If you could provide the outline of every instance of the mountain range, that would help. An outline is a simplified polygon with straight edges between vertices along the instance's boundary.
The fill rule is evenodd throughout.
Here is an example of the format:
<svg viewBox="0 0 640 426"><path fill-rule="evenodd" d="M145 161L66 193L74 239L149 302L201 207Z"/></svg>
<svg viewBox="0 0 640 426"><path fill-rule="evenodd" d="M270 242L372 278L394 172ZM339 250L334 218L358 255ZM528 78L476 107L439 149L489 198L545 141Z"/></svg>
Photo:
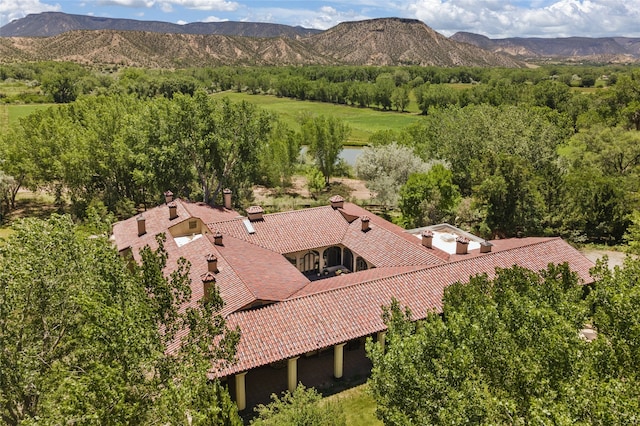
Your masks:
<svg viewBox="0 0 640 426"><path fill-rule="evenodd" d="M613 62L623 63L630 62L638 62L640 58L640 38L616 37L593 38L583 37L551 38L515 38L493 39L477 34L465 32L458 32L449 38L453 40L470 44L497 53L505 53L521 60L561 59L574 61Z"/></svg>
<svg viewBox="0 0 640 426"><path fill-rule="evenodd" d="M324 31L269 23L229 22L194 23L181 25L164 22L106 18L51 12L44 12L13 21L0 28L0 62L55 60L94 64L117 64L131 66L170 68L189 66L238 65L305 65L309 64L362 65L389 65L517 67L525 66L525 62L548 59L605 62L636 62L640 60L640 39L618 37L601 39L579 38L532 39L528 38L492 39L473 33L458 33L448 38L416 19L385 18L343 23Z"/></svg>

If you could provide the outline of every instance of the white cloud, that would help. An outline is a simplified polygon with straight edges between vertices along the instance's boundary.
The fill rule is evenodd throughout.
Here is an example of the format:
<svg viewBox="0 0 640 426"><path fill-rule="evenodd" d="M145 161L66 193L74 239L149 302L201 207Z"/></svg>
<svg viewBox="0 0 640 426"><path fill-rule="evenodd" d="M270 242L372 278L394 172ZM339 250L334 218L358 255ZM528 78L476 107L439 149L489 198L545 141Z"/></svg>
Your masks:
<svg viewBox="0 0 640 426"><path fill-rule="evenodd" d="M137 8L150 8L157 6L163 11L168 13L173 11L174 6L197 10L236 11L239 5L238 2L222 0L100 0L98 4L105 5L114 5Z"/></svg>
<svg viewBox="0 0 640 426"><path fill-rule="evenodd" d="M156 2L155 0L99 0L98 4L107 6L111 5L128 7L137 8L150 8L154 6Z"/></svg>
<svg viewBox="0 0 640 426"><path fill-rule="evenodd" d="M594 37L613 35L640 36L640 2L636 0L623 2L616 0L534 0L530 1L516 0L509 1L495 0L416 0L405 7L408 12L443 34L450 35L458 31L476 32L494 38L519 36L564 37L580 35Z"/></svg>
<svg viewBox="0 0 640 426"><path fill-rule="evenodd" d="M330 6L324 6L317 9L295 9L268 7L247 9L246 16L240 19L244 21L281 23L289 25L307 27L305 28L327 29L345 21L352 21L372 18L354 10L342 11Z"/></svg>
<svg viewBox="0 0 640 426"><path fill-rule="evenodd" d="M52 5L43 3L38 0L0 0L0 27L16 19L22 18L29 14L39 13L49 11L60 11L62 7L58 4Z"/></svg>
<svg viewBox="0 0 640 426"><path fill-rule="evenodd" d="M162 3L170 3L174 5L184 7L189 9L204 10L210 10L230 12L238 9L239 5L238 3L233 1L217 0L163 0Z"/></svg>
<svg viewBox="0 0 640 426"><path fill-rule="evenodd" d="M219 18L215 16L209 16L202 20L202 22L225 22L229 20L227 19Z"/></svg>

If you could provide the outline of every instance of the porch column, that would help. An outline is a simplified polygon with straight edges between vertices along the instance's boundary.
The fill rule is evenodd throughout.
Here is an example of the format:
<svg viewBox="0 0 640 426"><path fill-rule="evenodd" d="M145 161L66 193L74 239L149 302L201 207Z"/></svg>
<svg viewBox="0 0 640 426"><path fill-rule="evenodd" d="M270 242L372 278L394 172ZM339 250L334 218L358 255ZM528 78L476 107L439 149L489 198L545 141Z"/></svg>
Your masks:
<svg viewBox="0 0 640 426"><path fill-rule="evenodd" d="M343 378L344 351L344 347L346 343L341 343L334 346L334 377L338 379Z"/></svg>
<svg viewBox="0 0 640 426"><path fill-rule="evenodd" d="M248 372L243 372L235 375L235 383L236 403L239 411L245 410L246 406L246 398L245 377Z"/></svg>
<svg viewBox="0 0 640 426"><path fill-rule="evenodd" d="M320 273L325 266L324 261L324 253L326 249L327 248L319 250L319 257L318 261L319 267L318 273L319 271Z"/></svg>
<svg viewBox="0 0 640 426"><path fill-rule="evenodd" d="M297 378L297 361L300 357L299 356L288 359L287 365L288 381L288 390L292 393L296 388L298 383Z"/></svg>
<svg viewBox="0 0 640 426"><path fill-rule="evenodd" d="M386 331L381 331L377 333L377 342L380 344L381 348L383 351L384 352L385 345L385 341Z"/></svg>

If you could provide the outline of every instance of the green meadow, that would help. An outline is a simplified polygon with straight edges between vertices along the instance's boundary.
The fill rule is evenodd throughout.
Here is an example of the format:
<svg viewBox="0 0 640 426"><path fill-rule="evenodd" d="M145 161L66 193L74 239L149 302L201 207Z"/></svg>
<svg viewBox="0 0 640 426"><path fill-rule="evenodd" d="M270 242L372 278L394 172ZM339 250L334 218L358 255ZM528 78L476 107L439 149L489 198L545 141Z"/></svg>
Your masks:
<svg viewBox="0 0 640 426"><path fill-rule="evenodd" d="M4 132L10 125L19 121L19 119L28 115L37 110L49 108L52 104L0 104L0 132Z"/></svg>
<svg viewBox="0 0 640 426"><path fill-rule="evenodd" d="M384 424L375 416L376 403L372 396L368 393L368 384L364 384L346 390L336 394L325 398L326 401L337 403L341 405L346 417L346 424L350 426L381 426Z"/></svg>
<svg viewBox="0 0 640 426"><path fill-rule="evenodd" d="M421 120L421 116L414 102L409 105L409 111L402 113L395 111L383 111L372 108L365 108L310 101L302 101L286 98L280 98L269 95L253 95L245 93L229 92L224 92L212 95L216 97L227 97L234 102L246 101L255 104L264 109L276 113L291 129L299 130L299 117L304 114L334 116L339 118L350 126L351 132L347 145L366 145L371 135L378 131L385 130L401 130ZM0 104L0 133L11 124L39 109L49 108L52 104Z"/></svg>
<svg viewBox="0 0 640 426"><path fill-rule="evenodd" d="M304 101L267 95L253 95L245 93L231 92L223 92L213 95L217 97L227 97L233 102L245 101L255 104L264 109L278 114L289 127L295 130L299 129L298 118L304 114L334 116L340 119L351 127L351 133L346 145L366 145L371 135L377 131L386 130L401 130L420 120L421 116L414 102L409 105L409 112L383 111L370 108L364 108L320 102Z"/></svg>

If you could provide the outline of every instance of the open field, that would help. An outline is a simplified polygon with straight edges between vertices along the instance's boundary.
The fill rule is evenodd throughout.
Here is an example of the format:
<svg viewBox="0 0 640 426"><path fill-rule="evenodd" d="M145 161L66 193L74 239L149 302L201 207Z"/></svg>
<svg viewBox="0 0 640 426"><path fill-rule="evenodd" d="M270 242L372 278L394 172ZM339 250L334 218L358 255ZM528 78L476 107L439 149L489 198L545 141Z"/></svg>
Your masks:
<svg viewBox="0 0 640 426"><path fill-rule="evenodd" d="M18 122L19 119L28 115L38 110L49 108L53 104L0 104L0 135L12 124Z"/></svg>
<svg viewBox="0 0 640 426"><path fill-rule="evenodd" d="M285 123L295 130L299 129L298 117L302 114L307 113L329 116L335 116L343 121L351 127L351 134L346 145L366 145L370 136L374 133L381 130L400 130L405 128L421 119L414 102L412 111L403 113L392 111L381 111L369 108L363 108L327 103L307 101L302 101L286 98L280 98L269 95L254 95L229 91L216 94L217 97L227 97L234 102L245 101L253 103L269 111L277 113Z"/></svg>

